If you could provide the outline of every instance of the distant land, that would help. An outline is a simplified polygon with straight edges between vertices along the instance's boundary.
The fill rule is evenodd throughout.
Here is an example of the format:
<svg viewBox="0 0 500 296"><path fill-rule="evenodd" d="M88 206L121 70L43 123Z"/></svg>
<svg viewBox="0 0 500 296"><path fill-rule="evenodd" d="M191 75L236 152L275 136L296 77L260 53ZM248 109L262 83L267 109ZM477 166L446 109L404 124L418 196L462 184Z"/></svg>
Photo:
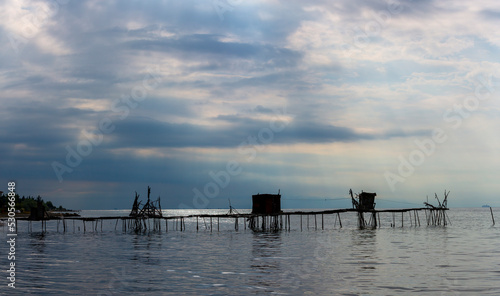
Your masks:
<svg viewBox="0 0 500 296"><path fill-rule="evenodd" d="M60 205L58 207L54 206L51 201L44 201L42 197L38 195L36 198L32 196L25 197L25 196L20 197L17 193L15 196L15 205L16 213L23 214L29 214L32 208L36 208L39 200L41 201L46 211L50 212L59 211L72 211L74 210L69 210ZM9 200L7 195L2 193L0 196L0 216L5 216L8 212L9 205L8 204Z"/></svg>

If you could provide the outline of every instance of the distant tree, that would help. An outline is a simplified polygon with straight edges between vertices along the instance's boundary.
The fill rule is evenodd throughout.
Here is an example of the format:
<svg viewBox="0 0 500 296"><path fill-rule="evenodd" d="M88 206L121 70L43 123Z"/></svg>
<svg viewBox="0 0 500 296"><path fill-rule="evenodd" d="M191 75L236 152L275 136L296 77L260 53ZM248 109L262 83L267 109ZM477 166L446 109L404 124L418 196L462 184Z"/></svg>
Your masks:
<svg viewBox="0 0 500 296"><path fill-rule="evenodd" d="M56 208L51 201L47 201L49 202L46 202L46 207L47 205L48 210L52 210L56 209Z"/></svg>

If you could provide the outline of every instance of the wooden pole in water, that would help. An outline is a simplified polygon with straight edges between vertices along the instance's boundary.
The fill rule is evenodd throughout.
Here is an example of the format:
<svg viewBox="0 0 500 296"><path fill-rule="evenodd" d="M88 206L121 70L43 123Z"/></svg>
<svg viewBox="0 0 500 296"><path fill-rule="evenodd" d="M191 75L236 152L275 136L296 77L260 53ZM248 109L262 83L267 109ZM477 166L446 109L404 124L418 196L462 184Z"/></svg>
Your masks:
<svg viewBox="0 0 500 296"><path fill-rule="evenodd" d="M337 213L338 218L339 222L340 228L342 228L342 221L341 223L340 213Z"/></svg>
<svg viewBox="0 0 500 296"><path fill-rule="evenodd" d="M493 223L494 226L495 224L495 222L492 209L490 206L490 211Z"/></svg>
<svg viewBox="0 0 500 296"><path fill-rule="evenodd" d="M300 222L301 232L302 230L302 215L300 215Z"/></svg>
<svg viewBox="0 0 500 296"><path fill-rule="evenodd" d="M321 214L322 220L322 230L324 230L324 214Z"/></svg>
<svg viewBox="0 0 500 296"><path fill-rule="evenodd" d="M315 225L315 230L317 230L317 216L315 213L314 217Z"/></svg>

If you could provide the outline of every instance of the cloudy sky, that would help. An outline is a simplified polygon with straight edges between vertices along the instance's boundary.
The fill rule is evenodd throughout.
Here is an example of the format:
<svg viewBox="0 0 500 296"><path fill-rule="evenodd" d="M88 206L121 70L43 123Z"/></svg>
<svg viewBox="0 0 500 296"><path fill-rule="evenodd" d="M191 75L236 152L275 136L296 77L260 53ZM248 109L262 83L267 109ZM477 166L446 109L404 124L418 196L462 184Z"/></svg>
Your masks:
<svg viewBox="0 0 500 296"><path fill-rule="evenodd" d="M6 192L8 180L16 180L19 195L38 195L70 208L81 209L130 208L136 190L143 197L149 184L154 198L161 195L163 208L193 207L226 208L229 197L236 208L249 208L251 194L282 191L285 207L343 207L349 189L377 192L381 206L402 207L432 199L436 191L441 197L445 189L451 190L449 206L499 205L500 135L500 52L500 4L495 1L257 1L233 0L161 1L35 1L3 0L0 5L0 101L0 179Z"/></svg>

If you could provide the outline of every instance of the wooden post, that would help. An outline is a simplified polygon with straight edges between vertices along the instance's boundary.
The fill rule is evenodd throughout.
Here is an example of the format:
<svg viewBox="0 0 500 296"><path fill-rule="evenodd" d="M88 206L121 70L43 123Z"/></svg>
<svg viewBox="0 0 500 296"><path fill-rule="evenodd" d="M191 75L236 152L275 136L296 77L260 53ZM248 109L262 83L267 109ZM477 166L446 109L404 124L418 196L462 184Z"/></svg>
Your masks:
<svg viewBox="0 0 500 296"><path fill-rule="evenodd" d="M322 230L324 230L324 214L321 214L322 218Z"/></svg>
<svg viewBox="0 0 500 296"><path fill-rule="evenodd" d="M342 224L340 216L340 213L337 213L337 214L339 221L340 228L342 228Z"/></svg>
<svg viewBox="0 0 500 296"><path fill-rule="evenodd" d="M405 226L403 225L404 221L403 222L404 216L404 212L401 212L402 216L401 222L402 220L402 226L401 227Z"/></svg>
<svg viewBox="0 0 500 296"><path fill-rule="evenodd" d="M302 232L302 213L300 216L300 226Z"/></svg>
<svg viewBox="0 0 500 296"><path fill-rule="evenodd" d="M490 206L490 211L493 223L494 226L495 224L495 222L492 209Z"/></svg>
<svg viewBox="0 0 500 296"><path fill-rule="evenodd" d="M317 216L315 213L314 217L315 225L315 230L317 230Z"/></svg>
<svg viewBox="0 0 500 296"><path fill-rule="evenodd" d="M217 230L219 233L219 225L220 225L219 221L219 217L217 217Z"/></svg>

